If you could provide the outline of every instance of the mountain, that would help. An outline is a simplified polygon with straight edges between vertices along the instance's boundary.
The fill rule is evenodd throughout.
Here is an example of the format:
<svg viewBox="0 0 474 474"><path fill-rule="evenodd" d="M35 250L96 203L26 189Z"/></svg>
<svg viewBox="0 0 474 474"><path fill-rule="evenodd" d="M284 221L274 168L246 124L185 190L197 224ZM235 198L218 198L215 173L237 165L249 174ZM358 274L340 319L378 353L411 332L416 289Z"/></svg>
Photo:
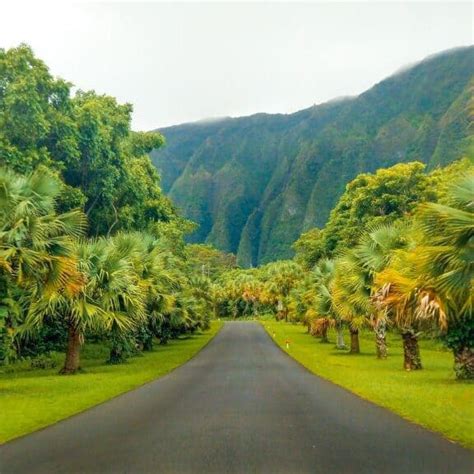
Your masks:
<svg viewBox="0 0 474 474"><path fill-rule="evenodd" d="M324 225L332 208L348 182L361 172L369 172L401 162L420 160L430 168L450 162L467 152L468 147L473 145L474 46L447 51L431 57L384 80L357 97L336 100L291 114L258 114L247 117L219 119L180 125L161 129L167 140L167 146L152 153L152 159L162 176L162 186L186 216L201 225L192 237L192 241L212 243L220 249L237 253L239 264L248 266L292 256L291 243L306 229Z"/></svg>

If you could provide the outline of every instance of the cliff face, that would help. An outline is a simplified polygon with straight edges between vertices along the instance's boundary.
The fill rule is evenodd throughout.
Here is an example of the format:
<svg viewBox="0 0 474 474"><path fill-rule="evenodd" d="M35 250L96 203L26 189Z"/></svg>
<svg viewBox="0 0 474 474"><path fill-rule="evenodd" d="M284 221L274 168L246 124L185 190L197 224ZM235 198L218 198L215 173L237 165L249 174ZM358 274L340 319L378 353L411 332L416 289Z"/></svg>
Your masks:
<svg viewBox="0 0 474 474"><path fill-rule="evenodd" d="M464 153L473 142L472 114L474 109L473 104L474 47L465 47L436 55L381 82L360 96L315 106L290 115L257 114L253 116L187 124L161 129L167 140L167 146L152 153L153 161L161 173L163 187L186 216L201 225L192 237L193 241L211 243L224 250L237 253L239 264L249 266L292 255L291 244L305 229L324 225L332 208L343 191L346 183L362 172L368 172L397 163L417 160L427 163L429 168L452 161Z"/></svg>

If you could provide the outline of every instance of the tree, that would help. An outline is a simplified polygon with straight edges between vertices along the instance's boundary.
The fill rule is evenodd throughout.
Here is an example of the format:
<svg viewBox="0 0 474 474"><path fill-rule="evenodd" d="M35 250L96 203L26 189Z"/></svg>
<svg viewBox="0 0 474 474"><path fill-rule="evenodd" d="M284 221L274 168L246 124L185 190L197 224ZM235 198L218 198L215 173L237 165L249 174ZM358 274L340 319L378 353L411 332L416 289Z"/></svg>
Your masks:
<svg viewBox="0 0 474 474"><path fill-rule="evenodd" d="M276 315L277 319L283 319L288 320L288 315L287 298L291 290L302 276L301 268L296 262L290 261L280 261L268 264L261 269L265 285L266 292L276 305Z"/></svg>
<svg viewBox="0 0 474 474"><path fill-rule="evenodd" d="M398 252L389 266L377 276L377 282L380 288L379 299L388 308L395 312L397 324L403 327L428 320L434 320L445 333L445 340L454 353L455 361L455 370L457 378L473 379L474 375L473 334L472 330L473 298L472 286L473 274L472 244L474 236L474 198L474 179L471 173L452 185L447 197L448 205L436 203L425 203L420 206L416 215L420 233L417 246L411 250ZM403 341L409 345L405 352L405 365L406 369L421 368L415 334L406 334Z"/></svg>
<svg viewBox="0 0 474 474"><path fill-rule="evenodd" d="M445 331L445 342L453 350L455 362L454 368L457 379L474 379L474 343L473 320L474 296L473 288L474 266L474 173L470 172L454 183L448 191L447 200L448 205L429 203L420 206L417 217L423 234L422 245L418 249L420 273L425 278L418 293L419 307L416 315L420 318L434 318L441 330Z"/></svg>
<svg viewBox="0 0 474 474"><path fill-rule="evenodd" d="M122 246L117 242L104 238L76 243L77 266L82 278L82 285L74 287L72 291L67 290L67 286L53 292L38 291L31 305L24 326L30 330L41 325L47 315L65 320L68 327L68 342L65 362L61 374L72 374L80 370L80 349L84 341L85 330L104 330L110 332L112 336L111 360L120 356L120 338L122 334L134 328L140 320L145 319L144 304L144 294L132 263L133 249Z"/></svg>
<svg viewBox="0 0 474 474"><path fill-rule="evenodd" d="M371 323L375 334L376 349L377 357L382 359L387 357L386 334L386 327L387 321L386 312L376 304L374 282L375 275L388 265L394 252L407 247L411 241L407 238L409 228L402 220L391 225L381 224L372 226L367 233L363 234L358 244L350 250L346 250L337 261L335 276L332 287L335 308L341 318L349 322L351 334L351 352L359 352L358 331L365 323Z"/></svg>
<svg viewBox="0 0 474 474"><path fill-rule="evenodd" d="M367 320L370 313L370 307L367 276L366 272L360 266L355 254L347 250L343 255L336 260L335 271L331 286L332 301L336 312L339 318L347 323L349 327L350 337L350 353L355 354L360 353L359 331L363 326L367 324Z"/></svg>
<svg viewBox="0 0 474 474"><path fill-rule="evenodd" d="M121 229L132 230L145 228L150 221L169 220L175 213L170 203L163 195L159 186L159 177L146 154L164 143L163 137L158 133L135 133L130 130L132 107L128 104L118 104L114 98L89 92L79 91L72 101L74 109L74 118L78 131L78 142L79 156L73 160L69 160L63 173L65 182L72 187L79 188L85 197L85 211L88 217L91 235L108 235Z"/></svg>
<svg viewBox="0 0 474 474"><path fill-rule="evenodd" d="M402 335L404 351L404 368L409 371L422 369L418 339L420 334L418 330L419 322L417 317L418 299L418 283L419 275L416 250L402 250L395 252L390 265L376 276L376 284L379 288L374 298L378 306L391 312L395 323L400 330Z"/></svg>
<svg viewBox="0 0 474 474"><path fill-rule="evenodd" d="M301 266L307 270L312 269L320 259L324 257L326 249L325 249L322 236L323 230L316 228L314 228L302 233L292 246L296 253L295 259Z"/></svg>
<svg viewBox="0 0 474 474"><path fill-rule="evenodd" d="M303 260L314 261L322 256L331 257L335 256L340 252L357 245L360 235L374 226L391 223L407 215L411 215L419 202L437 200L437 194L431 183L431 177L424 172L425 165L419 162L401 163L386 169L380 169L373 174L368 173L359 175L347 185L345 191L332 211L324 229L320 231L306 232L295 245L297 252Z"/></svg>
<svg viewBox="0 0 474 474"><path fill-rule="evenodd" d="M66 185L57 200L58 212L65 212L75 208L82 208L88 216L90 236L111 235L119 230L147 229L152 222L175 219L176 213L170 201L161 191L159 176L147 153L164 145L164 137L156 132L132 132L130 127L132 108L131 104L120 104L112 97L81 91L71 96L71 84L53 77L44 63L36 57L27 45L7 50L0 49L0 153L2 164L22 173L29 173L41 165L46 166L60 177Z"/></svg>
<svg viewBox="0 0 474 474"><path fill-rule="evenodd" d="M335 261L328 259L321 259L313 271L312 276L314 284L314 290L316 294L314 311L316 318L325 320L327 323L323 325L326 333L330 321L334 322L337 334L336 349L345 349L345 345L343 337L343 322L336 310L334 304L332 289L333 280L335 275ZM320 324L324 323L323 320Z"/></svg>
<svg viewBox="0 0 474 474"><path fill-rule="evenodd" d="M31 49L23 43L19 47L8 50L0 49L0 154L3 166L7 166L13 170L22 173L31 173L38 165L45 165L57 171L61 170L66 162L76 160L79 155L77 140L77 128L73 117L74 113L70 98L70 84L60 79L53 78L44 62L35 57Z"/></svg>
<svg viewBox="0 0 474 474"><path fill-rule="evenodd" d="M10 345L15 334L14 328L19 322L23 307L31 302L34 295L40 292L50 294L60 290L69 291L74 293L81 284L81 279L76 267L77 261L74 250L74 242L85 230L85 217L79 210L57 215L54 209L56 200L61 192L61 182L43 168L24 177L0 168L0 305L3 318L2 326L6 329L2 332L10 334Z"/></svg>
<svg viewBox="0 0 474 474"><path fill-rule="evenodd" d="M376 346L376 353L378 358L383 359L387 357L386 331L387 321L387 314L385 310L377 305L377 299L373 297L376 291L374 287L374 278L377 273L381 271L389 264L393 254L397 250L406 248L410 246L412 242L408 236L411 228L402 220L389 225L380 225L372 227L367 234L363 235L359 243L354 250L354 254L359 262L360 267L364 269L366 274L364 276L366 281L369 286L366 290L366 295L370 297L371 305L370 321L374 330Z"/></svg>

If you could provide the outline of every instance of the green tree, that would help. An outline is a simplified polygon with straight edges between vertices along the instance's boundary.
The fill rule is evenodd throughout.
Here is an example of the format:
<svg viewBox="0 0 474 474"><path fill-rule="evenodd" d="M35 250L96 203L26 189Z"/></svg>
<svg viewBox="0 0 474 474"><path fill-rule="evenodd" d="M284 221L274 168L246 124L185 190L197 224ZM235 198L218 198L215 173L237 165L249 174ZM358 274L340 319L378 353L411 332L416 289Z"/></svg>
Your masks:
<svg viewBox="0 0 474 474"><path fill-rule="evenodd" d="M343 337L343 322L335 308L333 297L332 286L335 274L335 261L328 259L321 259L312 272L312 277L314 288L316 294L314 310L317 318L327 320L328 324L324 324L323 329L329 327L329 323L333 321L337 332L336 349L344 349L345 345Z"/></svg>
<svg viewBox="0 0 474 474"><path fill-rule="evenodd" d="M445 341L454 352L456 377L470 379L474 378L473 323L473 293L472 289L473 273L473 258L474 220L473 216L474 198L474 175L471 173L461 179L451 187L447 197L449 205L430 203L421 205L417 214L417 220L421 233L417 246L410 251L400 251L389 267L377 275L377 282L380 288L380 301L395 312L397 323L403 327L418 321L434 320L445 333ZM416 349L412 349L407 358L417 359Z"/></svg>
<svg viewBox="0 0 474 474"><path fill-rule="evenodd" d="M412 213L419 202L436 199L436 195L430 184L429 177L424 172L425 165L418 162L403 164L399 164L387 169L380 169L374 174L361 174L347 185L346 190L331 213L329 220L324 230L323 240L326 253L332 255L338 250L351 247L357 244L360 235L371 226L391 223L400 218Z"/></svg>
<svg viewBox="0 0 474 474"><path fill-rule="evenodd" d="M73 106L70 100L70 84L60 79L53 78L44 62L36 58L31 49L25 44L9 50L0 49L0 154L1 164L21 173L29 173L39 165L47 165L56 170L62 170L65 163L78 159L79 151L77 140L77 126L75 122Z"/></svg>
<svg viewBox="0 0 474 474"><path fill-rule="evenodd" d="M291 291L296 285L298 281L302 276L302 269L295 261L279 261L265 265L261 270L265 284L266 293L269 295L270 299L274 301L277 319L283 319L288 320L288 297Z"/></svg>
<svg viewBox="0 0 474 474"><path fill-rule="evenodd" d="M94 236L111 234L120 230L146 229L152 222L172 220L177 214L168 198L161 192L159 176L147 154L165 144L163 136L157 132L143 133L132 132L130 128L132 108L129 104L118 104L113 97L80 91L75 96L71 97L71 84L53 77L44 63L36 57L28 46L22 45L8 50L0 49L0 163L22 173L29 173L41 165L47 166L64 181L63 193L58 199L58 210L62 212L75 208L83 208L88 217L89 224L88 228L89 234Z"/></svg>
<svg viewBox="0 0 474 474"><path fill-rule="evenodd" d="M61 373L72 374L80 370L80 352L86 330L104 330L111 333L112 341L111 358L115 357L119 351L122 333L129 331L145 318L144 305L144 295L132 262L132 250L105 238L101 238L78 243L76 249L80 284L69 290L70 282L66 282L65 286L54 292L46 292L41 289L35 294L25 322L25 330L32 330L42 325L46 316L65 320L68 327L68 342L65 363Z"/></svg>
<svg viewBox="0 0 474 474"><path fill-rule="evenodd" d="M39 291L49 294L62 289L73 291L80 284L76 266L76 258L74 250L74 242L85 230L85 217L79 210L61 214L55 214L55 203L61 191L61 182L44 169L40 169L25 177L0 168L0 295L2 344L10 346L2 351L11 353L11 347L15 334L15 327L19 324L23 307L32 301L32 297Z"/></svg>

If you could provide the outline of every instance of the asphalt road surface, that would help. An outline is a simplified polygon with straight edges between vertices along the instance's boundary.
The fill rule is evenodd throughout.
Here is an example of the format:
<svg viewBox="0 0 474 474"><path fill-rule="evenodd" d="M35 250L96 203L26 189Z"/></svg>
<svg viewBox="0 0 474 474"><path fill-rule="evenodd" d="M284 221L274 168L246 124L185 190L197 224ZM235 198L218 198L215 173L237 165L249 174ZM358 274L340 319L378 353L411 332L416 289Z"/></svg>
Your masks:
<svg viewBox="0 0 474 474"><path fill-rule="evenodd" d="M323 473L402 473L453 474L474 472L473 453L360 398L333 384L316 377L282 352L271 340L259 324L247 322L226 323L219 334L190 362L162 378L62 422L35 433L0 446L1 474L20 473L70 474L77 473L270 473Z"/></svg>

